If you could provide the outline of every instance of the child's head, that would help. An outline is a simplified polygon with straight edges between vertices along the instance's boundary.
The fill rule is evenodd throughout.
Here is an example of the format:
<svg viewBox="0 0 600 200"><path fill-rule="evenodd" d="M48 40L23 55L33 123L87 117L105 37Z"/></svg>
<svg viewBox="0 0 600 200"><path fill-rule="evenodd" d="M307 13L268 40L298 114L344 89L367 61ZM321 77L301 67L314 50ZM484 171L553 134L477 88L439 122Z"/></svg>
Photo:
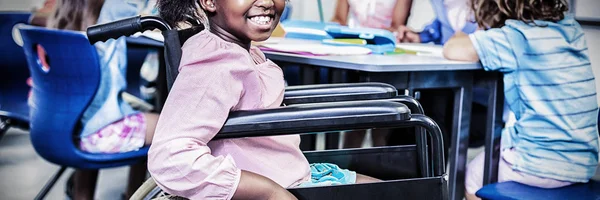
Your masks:
<svg viewBox="0 0 600 200"><path fill-rule="evenodd" d="M161 17L167 21L172 26L177 27L181 27L183 23L201 23L207 27L224 31L241 41L247 42L254 41L260 41L268 39L275 28L284 9L286 0L158 0L158 6Z"/></svg>
<svg viewBox="0 0 600 200"><path fill-rule="evenodd" d="M51 16L48 19L47 27L52 28L79 31L83 31L88 27L93 25L97 22L100 11L105 0L58 0L55 5L55 9Z"/></svg>
<svg viewBox="0 0 600 200"><path fill-rule="evenodd" d="M566 11L568 10L568 3L564 0L471 0L471 3L475 19L480 27L493 28L497 28L502 27L507 19L519 20L528 23L532 23L536 20L550 21L555 22L562 20Z"/></svg>

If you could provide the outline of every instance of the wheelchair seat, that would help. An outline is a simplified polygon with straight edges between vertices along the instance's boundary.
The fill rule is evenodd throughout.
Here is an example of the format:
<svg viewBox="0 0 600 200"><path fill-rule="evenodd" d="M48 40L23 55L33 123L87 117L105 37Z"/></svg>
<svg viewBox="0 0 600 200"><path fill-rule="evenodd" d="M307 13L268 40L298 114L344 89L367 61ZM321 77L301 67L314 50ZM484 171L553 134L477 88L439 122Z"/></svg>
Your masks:
<svg viewBox="0 0 600 200"><path fill-rule="evenodd" d="M543 199L548 200L589 199L600 199L600 182L591 180L587 183L580 183L560 188L550 189L540 188L526 185L515 182L505 182L486 185L475 194L482 199L497 200L532 200Z"/></svg>

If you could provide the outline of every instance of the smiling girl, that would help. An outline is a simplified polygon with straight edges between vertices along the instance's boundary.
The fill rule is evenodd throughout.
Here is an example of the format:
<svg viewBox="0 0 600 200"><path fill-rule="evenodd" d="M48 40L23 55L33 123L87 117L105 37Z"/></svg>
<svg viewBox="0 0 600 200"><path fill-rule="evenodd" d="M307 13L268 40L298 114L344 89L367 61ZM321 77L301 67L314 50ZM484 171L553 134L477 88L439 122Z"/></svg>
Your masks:
<svg viewBox="0 0 600 200"><path fill-rule="evenodd" d="M378 180L348 171L331 164L309 164L299 148L300 137L296 135L269 137L229 139L211 141L225 123L229 112L239 110L252 110L278 107L282 102L284 90L284 81L281 69L271 61L257 48L251 46L251 41L262 41L268 39L275 28L283 11L286 0L159 0L158 5L161 16L173 26L180 28L185 21L197 21L203 23L207 29L188 39L182 47L182 57L178 77L174 83L159 119L154 139L148 155L149 159L148 169L159 186L171 194L193 199L296 199L293 195L283 188L287 187L346 184L376 181ZM326 177L311 176L311 172L332 174Z"/></svg>

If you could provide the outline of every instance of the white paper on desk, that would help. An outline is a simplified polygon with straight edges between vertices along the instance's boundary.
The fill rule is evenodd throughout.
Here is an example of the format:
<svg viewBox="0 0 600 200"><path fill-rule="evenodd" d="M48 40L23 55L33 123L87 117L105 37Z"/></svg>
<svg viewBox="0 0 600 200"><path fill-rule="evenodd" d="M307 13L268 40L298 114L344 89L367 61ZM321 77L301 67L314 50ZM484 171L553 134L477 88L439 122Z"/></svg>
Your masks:
<svg viewBox="0 0 600 200"><path fill-rule="evenodd" d="M397 44L396 47L399 48L406 50L413 51L417 52L417 55L424 56L425 56L443 57L443 47L438 45L431 45L415 44L411 44L404 43L400 44Z"/></svg>
<svg viewBox="0 0 600 200"><path fill-rule="evenodd" d="M146 31L142 33L139 33L139 32L133 35L135 37L147 37L147 38L155 40L160 42L164 42L164 38L161 32L151 31Z"/></svg>
<svg viewBox="0 0 600 200"><path fill-rule="evenodd" d="M264 41L255 41L251 42L253 43L253 45L259 46L257 45L272 44L277 44L284 40L284 38L280 37L271 37L266 40Z"/></svg>
<svg viewBox="0 0 600 200"><path fill-rule="evenodd" d="M371 50L367 48L355 46L340 46L326 45L318 43L313 43L311 44L262 44L261 46L278 51L292 53L308 53L316 55L363 55L370 54Z"/></svg>

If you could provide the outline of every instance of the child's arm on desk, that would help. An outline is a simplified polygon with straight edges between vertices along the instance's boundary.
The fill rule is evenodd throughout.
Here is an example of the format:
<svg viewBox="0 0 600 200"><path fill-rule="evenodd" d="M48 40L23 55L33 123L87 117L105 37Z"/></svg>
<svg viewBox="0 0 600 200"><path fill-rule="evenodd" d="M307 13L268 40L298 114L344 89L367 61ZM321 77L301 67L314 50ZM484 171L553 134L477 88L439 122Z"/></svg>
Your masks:
<svg viewBox="0 0 600 200"><path fill-rule="evenodd" d="M443 54L445 58L450 60L469 61L474 62L479 61L479 57L468 35L461 32L457 32L456 34L445 43L443 50Z"/></svg>

